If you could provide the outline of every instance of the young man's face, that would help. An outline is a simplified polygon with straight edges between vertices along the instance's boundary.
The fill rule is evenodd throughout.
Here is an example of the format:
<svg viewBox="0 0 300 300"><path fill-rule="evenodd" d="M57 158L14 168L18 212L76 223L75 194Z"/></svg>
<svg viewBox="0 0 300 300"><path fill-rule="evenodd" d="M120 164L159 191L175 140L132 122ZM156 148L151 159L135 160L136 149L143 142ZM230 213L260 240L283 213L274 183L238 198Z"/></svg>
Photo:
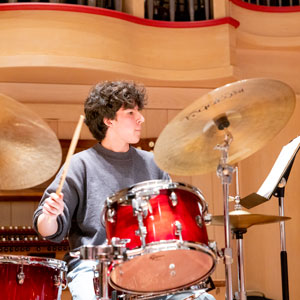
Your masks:
<svg viewBox="0 0 300 300"><path fill-rule="evenodd" d="M135 144L140 140L142 124L145 120L143 116L136 105L136 107L132 108L125 109L122 107L117 111L116 116L114 120L110 120L111 123L110 130L113 135L122 142L130 144Z"/></svg>

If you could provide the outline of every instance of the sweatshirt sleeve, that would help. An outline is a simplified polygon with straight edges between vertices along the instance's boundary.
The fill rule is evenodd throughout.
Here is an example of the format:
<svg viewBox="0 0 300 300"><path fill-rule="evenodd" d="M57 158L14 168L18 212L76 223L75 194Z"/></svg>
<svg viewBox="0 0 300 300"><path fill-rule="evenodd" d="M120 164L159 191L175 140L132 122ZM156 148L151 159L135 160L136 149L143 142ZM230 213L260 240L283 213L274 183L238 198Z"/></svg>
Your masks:
<svg viewBox="0 0 300 300"><path fill-rule="evenodd" d="M70 168L62 189L64 205L64 209L62 214L57 217L58 229L56 233L50 236L44 237L48 240L59 243L67 236L70 228L73 215L76 208L78 204L80 195L76 192L81 189L79 188L80 176L76 175L72 169ZM53 182L51 183L45 191L38 206L33 215L33 226L34 230L38 233L37 221L39 216L41 215L45 199L49 197L51 193L55 193L58 186L63 168L61 168Z"/></svg>

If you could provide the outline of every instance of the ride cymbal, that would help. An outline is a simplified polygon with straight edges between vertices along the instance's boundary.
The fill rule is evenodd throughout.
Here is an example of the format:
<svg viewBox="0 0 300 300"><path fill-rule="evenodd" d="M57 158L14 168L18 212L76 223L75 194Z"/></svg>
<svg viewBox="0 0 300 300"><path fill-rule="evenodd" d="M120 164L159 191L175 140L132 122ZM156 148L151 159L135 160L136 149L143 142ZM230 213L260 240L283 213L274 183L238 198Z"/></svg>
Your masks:
<svg viewBox="0 0 300 300"><path fill-rule="evenodd" d="M233 164L249 156L260 149L284 127L293 113L295 105L295 93L289 86L280 81L268 79L248 79L232 83L216 89L198 99L178 114L164 129L156 141L154 152L154 158L160 168L174 175L194 175L207 173L216 170L222 153L214 148L219 144L223 144L226 131L230 133L233 139L230 145L227 163Z"/></svg>
<svg viewBox="0 0 300 300"><path fill-rule="evenodd" d="M264 224L265 224L284 221L291 219L290 217L276 216L272 215L252 214L248 212L241 210L237 210L229 213L229 221L231 228L246 229L253 225ZM219 215L217 216L212 216L211 225L219 225L224 226L224 217L223 215Z"/></svg>
<svg viewBox="0 0 300 300"><path fill-rule="evenodd" d="M22 104L7 96L0 94L0 104L1 108L0 115L0 190L14 190L23 189L35 186L44 182L54 175L61 163L62 153L59 142L55 134L46 123L37 115Z"/></svg>

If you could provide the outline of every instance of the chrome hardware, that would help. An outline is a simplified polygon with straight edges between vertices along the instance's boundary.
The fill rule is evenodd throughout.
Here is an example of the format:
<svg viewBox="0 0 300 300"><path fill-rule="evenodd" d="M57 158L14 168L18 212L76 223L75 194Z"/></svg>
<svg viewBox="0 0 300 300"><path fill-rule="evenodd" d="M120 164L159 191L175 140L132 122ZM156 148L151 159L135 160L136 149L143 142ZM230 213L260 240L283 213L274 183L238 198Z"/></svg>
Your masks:
<svg viewBox="0 0 300 300"><path fill-rule="evenodd" d="M143 216L140 212L137 216L138 221L138 225L139 229L135 231L135 234L138 236L140 236L140 238L142 245L143 249L146 245L145 238L147 234L147 228L144 226L143 221Z"/></svg>
<svg viewBox="0 0 300 300"><path fill-rule="evenodd" d="M111 208L110 207L107 211L107 218L108 222L113 223L115 222L115 219L114 219L116 215L116 213L115 209Z"/></svg>
<svg viewBox="0 0 300 300"><path fill-rule="evenodd" d="M70 256L76 258L80 258L80 253L81 255L80 251L70 251L69 254Z"/></svg>
<svg viewBox="0 0 300 300"><path fill-rule="evenodd" d="M121 239L118 237L114 237L111 239L111 243L113 247L126 247L126 244L130 242L132 240L128 239Z"/></svg>
<svg viewBox="0 0 300 300"><path fill-rule="evenodd" d="M136 216L139 214L141 214L146 218L148 214L148 210L149 206L148 203L149 197L140 197L138 196L132 200L133 215Z"/></svg>
<svg viewBox="0 0 300 300"><path fill-rule="evenodd" d="M148 214L148 209L151 213L152 212L152 208L150 203L149 202L150 197L149 195L145 196L141 191L141 193L137 193L136 197L132 200L133 216L137 216L138 226L138 230L135 231L135 234L140 237L143 249L146 245L146 243L145 238L147 234L147 229L144 225L143 220L143 218L146 218Z"/></svg>
<svg viewBox="0 0 300 300"><path fill-rule="evenodd" d="M217 246L217 243L214 241L209 241L208 244L209 248L213 250L215 254L216 253L218 252Z"/></svg>
<svg viewBox="0 0 300 300"><path fill-rule="evenodd" d="M100 278L99 272L96 266L93 267L94 274L93 281L94 289L96 297L96 299L100 299L100 281L99 276Z"/></svg>
<svg viewBox="0 0 300 300"><path fill-rule="evenodd" d="M149 200L148 202L148 209L151 215L152 214L153 214L152 206Z"/></svg>
<svg viewBox="0 0 300 300"><path fill-rule="evenodd" d="M174 223L175 229L175 235L179 236L179 239L181 243L183 242L182 235L182 225L177 219Z"/></svg>
<svg viewBox="0 0 300 300"><path fill-rule="evenodd" d="M61 270L61 284L62 290L65 290L66 289L68 285L66 276L66 272Z"/></svg>
<svg viewBox="0 0 300 300"><path fill-rule="evenodd" d="M173 207L177 206L178 202L178 199L176 193L173 191L172 191L169 197L169 198L171 201L171 203Z"/></svg>
<svg viewBox="0 0 300 300"><path fill-rule="evenodd" d="M17 275L17 278L18 284L22 285L24 283L25 279L25 275L23 271L23 264L21 264L20 271Z"/></svg>
<svg viewBox="0 0 300 300"><path fill-rule="evenodd" d="M59 287L62 283L61 277L60 279L57 275L54 275L54 286Z"/></svg>
<svg viewBox="0 0 300 300"><path fill-rule="evenodd" d="M211 224L212 216L210 213L208 213L204 215L204 221L206 225L210 225Z"/></svg>
<svg viewBox="0 0 300 300"><path fill-rule="evenodd" d="M112 253L112 259L116 261L125 261L127 258L126 248L126 244L130 242L132 240L128 239L121 239L117 237L113 237L111 240L112 248L113 246Z"/></svg>
<svg viewBox="0 0 300 300"><path fill-rule="evenodd" d="M106 261L101 261L98 265L93 267L94 273L93 281L94 289L96 297L97 300L99 299L104 300L109 300L108 293L108 266L110 262Z"/></svg>
<svg viewBox="0 0 300 300"><path fill-rule="evenodd" d="M195 218L197 224L201 229L203 226L202 219L200 215L197 215Z"/></svg>

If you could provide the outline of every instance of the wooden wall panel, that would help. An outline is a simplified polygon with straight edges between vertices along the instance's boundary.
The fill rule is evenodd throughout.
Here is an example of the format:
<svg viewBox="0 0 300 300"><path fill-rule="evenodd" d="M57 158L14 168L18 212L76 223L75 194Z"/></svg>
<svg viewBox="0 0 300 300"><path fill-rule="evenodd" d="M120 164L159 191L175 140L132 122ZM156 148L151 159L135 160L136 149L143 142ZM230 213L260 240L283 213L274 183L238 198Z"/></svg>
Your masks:
<svg viewBox="0 0 300 300"><path fill-rule="evenodd" d="M26 202L18 201L13 201L15 202L11 202L11 211L12 209L11 216L11 224L14 225L28 226L32 226L32 217L35 210L37 206L36 202L30 201Z"/></svg>
<svg viewBox="0 0 300 300"><path fill-rule="evenodd" d="M9 202L0 202L0 226L7 226L12 225L11 207L11 203Z"/></svg>
<svg viewBox="0 0 300 300"><path fill-rule="evenodd" d="M158 137L160 133L168 122L168 117L167 110L159 109L161 110L155 109L157 110L151 109L147 109L146 112L147 112L145 125L146 129L146 136L149 137Z"/></svg>
<svg viewBox="0 0 300 300"><path fill-rule="evenodd" d="M280 242L279 223L273 224L254 226L249 229L245 236L245 259L246 285L247 289L261 290L269 297L273 299L281 299L281 282L280 259ZM240 162L241 170L241 183L242 195L244 196L257 191L269 173L279 154L283 146L287 144L291 140L299 135L300 129L300 123L299 119L300 109L299 102L297 102L296 109L290 121L284 129L262 149L244 161ZM298 256L300 252L299 227L300 227L300 204L299 200L300 188L299 182L300 170L299 158L296 157L286 188L285 201L285 215L293 218L285 223L286 231L286 241L288 257L288 262L290 289L290 299L297 299L300 294L300 288L297 283L300 264ZM269 201L252 209L251 212L256 213L272 215L278 215L278 198L272 197Z"/></svg>
<svg viewBox="0 0 300 300"><path fill-rule="evenodd" d="M213 86L234 80L234 68L231 62L231 49L230 37L232 25L225 19L215 23L211 20L207 21L211 26L202 26L190 28L173 28L152 26L148 23L140 24L112 16L89 13L33 9L29 10L1 11L0 22L0 39L5 41L7 46L0 48L0 80L12 82L93 84L102 79L117 78L130 78L160 86L171 86L194 87L196 82L201 82L209 86Z"/></svg>

